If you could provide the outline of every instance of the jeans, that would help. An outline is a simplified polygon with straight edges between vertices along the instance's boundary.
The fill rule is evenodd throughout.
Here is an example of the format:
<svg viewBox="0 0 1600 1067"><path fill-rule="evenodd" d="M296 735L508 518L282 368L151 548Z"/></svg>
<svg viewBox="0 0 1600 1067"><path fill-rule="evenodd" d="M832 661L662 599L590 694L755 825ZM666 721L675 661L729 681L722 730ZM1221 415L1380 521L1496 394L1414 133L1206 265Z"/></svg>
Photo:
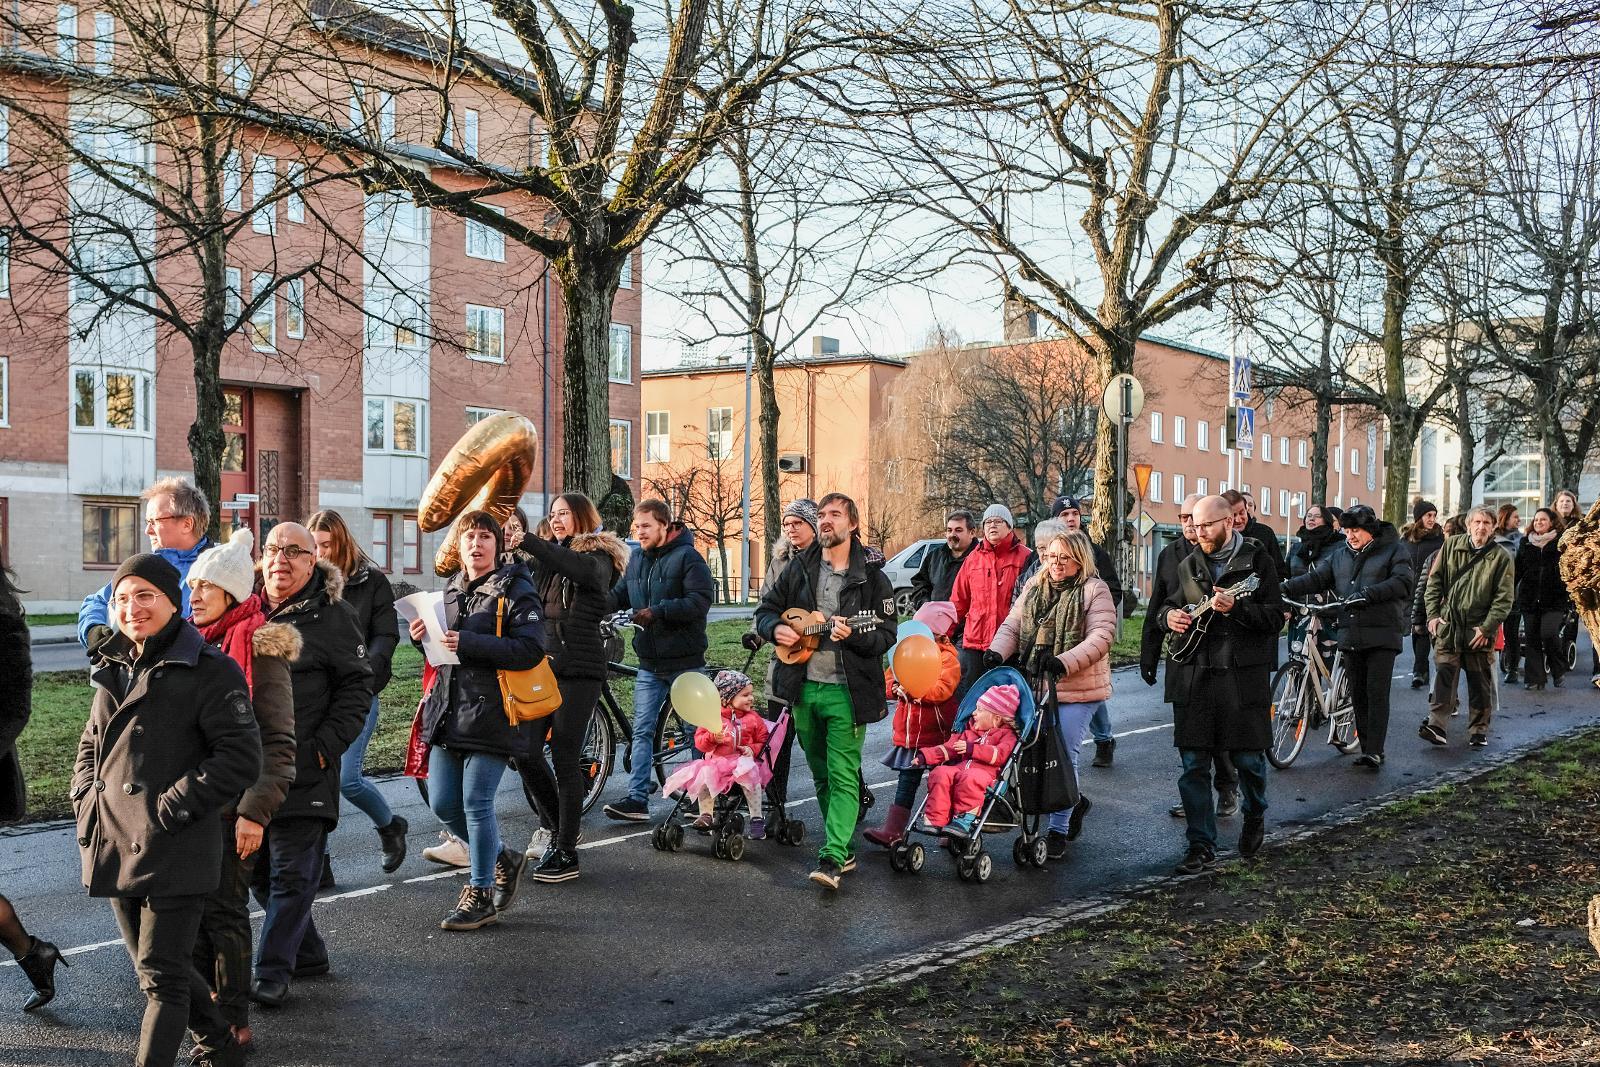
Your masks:
<svg viewBox="0 0 1600 1067"><path fill-rule="evenodd" d="M1383 755L1390 714L1390 698L1393 670L1398 653L1385 649L1348 650L1345 655L1345 666L1359 741L1363 754Z"/></svg>
<svg viewBox="0 0 1600 1067"><path fill-rule="evenodd" d="M657 674L641 667L635 680L633 729L630 744L632 766L628 788L628 799L646 803L656 788L653 779L654 736L664 703L668 698L673 681L688 670ZM694 758L696 749L689 748L690 758Z"/></svg>
<svg viewBox="0 0 1600 1067"><path fill-rule="evenodd" d="M218 889L205 900L200 927L194 950L195 967L215 992L217 1004L228 1025L243 1027L249 1024L249 995L253 942L249 913L249 889L252 875L259 853L254 853L247 859L240 859L235 844L236 819L227 818L221 821L223 844L222 874Z"/></svg>
<svg viewBox="0 0 1600 1067"><path fill-rule="evenodd" d="M1080 769L1081 748L1094 718L1104 714L1106 704L1102 701L1091 703L1060 703L1057 708L1057 728L1063 746L1066 750L1075 778L1081 780L1079 773ZM1068 827L1071 808L1049 814L1048 829L1065 833Z"/></svg>
<svg viewBox="0 0 1600 1067"><path fill-rule="evenodd" d="M815 782L824 828L824 839L818 857L842 866L851 853L851 843L860 812L860 764L865 728L855 723L853 705L846 685L804 681L801 697L794 705L795 725Z"/></svg>
<svg viewBox="0 0 1600 1067"><path fill-rule="evenodd" d="M393 821L393 812L376 786L363 774L366 751L378 724L380 703L378 697L373 696L363 731L341 757L340 790L343 797L369 817L377 828L387 827Z"/></svg>
<svg viewBox="0 0 1600 1067"><path fill-rule="evenodd" d="M1558 611L1523 614L1527 631L1525 681L1529 684L1544 684L1550 675L1559 680L1566 672L1562 630L1566 612Z"/></svg>
<svg viewBox="0 0 1600 1067"><path fill-rule="evenodd" d="M205 901L205 895L140 898L112 898L110 903L146 1000L135 1064L139 1067L173 1067L186 1031L192 1029L197 1047L213 1051L228 1042L229 1028L210 996L210 991L194 964L193 954Z"/></svg>
<svg viewBox="0 0 1600 1067"><path fill-rule="evenodd" d="M1191 846L1200 846L1215 852L1217 837L1215 807L1212 794L1213 761L1220 753L1212 750L1180 748L1183 770L1179 782L1179 790L1187 823L1186 837ZM1235 750L1228 753L1238 774L1241 796L1241 809L1246 821L1263 816L1267 806L1265 788L1266 758L1262 751Z"/></svg>
<svg viewBox="0 0 1600 1067"><path fill-rule="evenodd" d="M255 969L257 979L288 983L296 966L325 963L328 953L312 918L312 906L320 878L328 824L318 817L280 816L267 825L252 882L256 898L265 911Z"/></svg>
<svg viewBox="0 0 1600 1067"><path fill-rule="evenodd" d="M582 749L584 737L604 682L598 679L566 678L560 680L562 703L552 715L529 724L529 755L515 760L527 795L545 828L551 831L559 848L570 852L576 848L586 782L582 771ZM543 755L547 739L554 765L554 771Z"/></svg>
<svg viewBox="0 0 1600 1067"><path fill-rule="evenodd" d="M1107 703L1102 701L1098 704L1090 721L1089 725L1093 740L1099 743L1108 742L1114 740L1110 722Z"/></svg>
<svg viewBox="0 0 1600 1067"><path fill-rule="evenodd" d="M492 885L496 860L503 849L495 813L495 795L508 764L506 757L477 752L457 752L436 744L431 750L429 763L430 801L433 811L449 830L467 843L471 866L469 882L473 887L488 888Z"/></svg>

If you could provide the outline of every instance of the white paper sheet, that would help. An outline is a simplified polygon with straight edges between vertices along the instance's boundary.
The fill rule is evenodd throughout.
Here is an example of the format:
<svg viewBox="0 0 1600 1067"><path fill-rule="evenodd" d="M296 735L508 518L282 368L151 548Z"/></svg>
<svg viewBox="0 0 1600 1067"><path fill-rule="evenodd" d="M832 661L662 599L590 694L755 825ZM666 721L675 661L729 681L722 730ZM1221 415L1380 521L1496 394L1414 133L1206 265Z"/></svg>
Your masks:
<svg viewBox="0 0 1600 1067"><path fill-rule="evenodd" d="M458 656L443 645L442 640L446 628L443 593L422 591L397 600L395 605L398 613L408 625L417 618L423 619L426 630L422 643L423 652L428 662L435 666L459 664Z"/></svg>

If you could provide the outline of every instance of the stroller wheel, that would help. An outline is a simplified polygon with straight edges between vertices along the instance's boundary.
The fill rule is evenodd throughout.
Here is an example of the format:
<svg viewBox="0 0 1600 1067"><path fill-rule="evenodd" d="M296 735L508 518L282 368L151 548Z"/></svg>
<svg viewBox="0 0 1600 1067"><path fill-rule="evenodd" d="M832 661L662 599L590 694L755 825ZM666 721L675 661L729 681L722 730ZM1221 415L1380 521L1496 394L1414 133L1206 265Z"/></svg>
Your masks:
<svg viewBox="0 0 1600 1067"><path fill-rule="evenodd" d="M971 879L972 875L972 868L970 862L964 857L958 855L956 861L956 868L958 876L962 881L967 881Z"/></svg>
<svg viewBox="0 0 1600 1067"><path fill-rule="evenodd" d="M972 878L979 883L986 883L991 877L993 870L993 863L991 855L986 851L980 851L976 859L972 863Z"/></svg>
<svg viewBox="0 0 1600 1067"><path fill-rule="evenodd" d="M1016 865L1020 868L1027 868L1032 863L1032 850L1029 841L1024 837L1019 837L1014 841L1013 850L1013 858Z"/></svg>
<svg viewBox="0 0 1600 1067"><path fill-rule="evenodd" d="M744 855L746 839L740 834L733 834L727 837L723 845L724 858L734 862L740 861Z"/></svg>
<svg viewBox="0 0 1600 1067"><path fill-rule="evenodd" d="M892 870L896 872L903 872L907 869L907 865L906 849L902 846L897 846L890 850L889 862Z"/></svg>
<svg viewBox="0 0 1600 1067"><path fill-rule="evenodd" d="M659 851L665 851L667 847L666 839L663 826L657 826L651 830L651 843L654 848Z"/></svg>
<svg viewBox="0 0 1600 1067"><path fill-rule="evenodd" d="M1048 843L1045 837L1041 836L1033 839L1030 846L1031 852L1030 859L1034 867L1041 869L1045 867L1048 857Z"/></svg>
<svg viewBox="0 0 1600 1067"><path fill-rule="evenodd" d="M803 821L798 819L789 819L786 823L783 839L784 843L791 846L797 846L801 844L804 838L805 830L805 825Z"/></svg>
<svg viewBox="0 0 1600 1067"><path fill-rule="evenodd" d="M926 851L922 843L918 842L910 845L906 852L906 869L912 873L920 873L926 863Z"/></svg>
<svg viewBox="0 0 1600 1067"><path fill-rule="evenodd" d="M718 859L726 858L726 837L719 832L713 836L713 853Z"/></svg>
<svg viewBox="0 0 1600 1067"><path fill-rule="evenodd" d="M684 830L681 823L675 823L665 829L665 837L668 850L675 852L681 849L684 841Z"/></svg>

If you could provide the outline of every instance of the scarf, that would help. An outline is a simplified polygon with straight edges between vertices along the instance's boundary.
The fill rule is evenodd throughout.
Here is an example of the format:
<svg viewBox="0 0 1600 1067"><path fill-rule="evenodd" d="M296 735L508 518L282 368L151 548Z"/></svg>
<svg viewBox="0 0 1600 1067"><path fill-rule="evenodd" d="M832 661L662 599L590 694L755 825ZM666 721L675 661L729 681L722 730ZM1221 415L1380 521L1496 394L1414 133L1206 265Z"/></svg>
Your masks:
<svg viewBox="0 0 1600 1067"><path fill-rule="evenodd" d="M199 629L207 643L216 645L243 669L248 685L252 685L253 635L266 621L259 594L254 594L226 612L222 617Z"/></svg>
<svg viewBox="0 0 1600 1067"><path fill-rule="evenodd" d="M1059 583L1051 581L1047 573L1043 571L1025 592L1019 629L1019 649L1043 650L1045 655L1058 656L1083 641L1085 575L1081 572Z"/></svg>
<svg viewBox="0 0 1600 1067"><path fill-rule="evenodd" d="M1534 545L1541 549L1559 536L1558 531L1552 530L1542 534L1529 532L1525 538Z"/></svg>

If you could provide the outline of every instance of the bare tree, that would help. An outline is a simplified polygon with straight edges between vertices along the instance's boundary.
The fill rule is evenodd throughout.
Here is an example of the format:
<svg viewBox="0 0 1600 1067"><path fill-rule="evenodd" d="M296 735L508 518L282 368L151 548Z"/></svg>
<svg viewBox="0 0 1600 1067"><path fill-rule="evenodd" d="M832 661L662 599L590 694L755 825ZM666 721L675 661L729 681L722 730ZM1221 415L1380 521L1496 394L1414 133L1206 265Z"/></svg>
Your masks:
<svg viewBox="0 0 1600 1067"><path fill-rule="evenodd" d="M737 429L723 430L684 425L684 437L671 445L672 462L660 464L647 481L650 492L667 502L677 518L695 531L696 539L715 551L721 602L729 603L737 600L730 562L729 546L738 544L743 516L742 437ZM752 529L758 524L758 515L751 514Z"/></svg>

